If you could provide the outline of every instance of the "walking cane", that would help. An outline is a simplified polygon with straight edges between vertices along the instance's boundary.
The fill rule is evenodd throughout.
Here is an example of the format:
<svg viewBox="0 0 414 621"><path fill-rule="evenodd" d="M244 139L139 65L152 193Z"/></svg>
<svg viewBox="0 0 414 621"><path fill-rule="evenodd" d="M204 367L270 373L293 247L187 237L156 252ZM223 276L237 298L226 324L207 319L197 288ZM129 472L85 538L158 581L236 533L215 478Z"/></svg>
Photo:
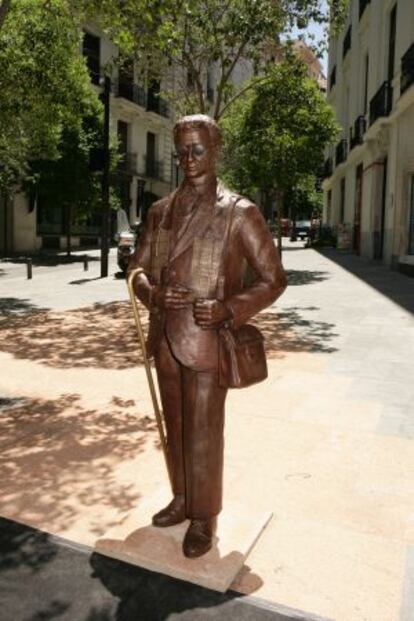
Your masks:
<svg viewBox="0 0 414 621"><path fill-rule="evenodd" d="M144 331L143 330L139 312L137 299L133 287L133 279L139 274L145 271L139 267L130 272L127 279L127 284L133 311L134 318L140 344L142 350L145 368L153 406L165 461L170 482L172 489L172 476L168 454L168 448L165 430L165 421L158 400L151 369L151 365L147 354Z"/></svg>

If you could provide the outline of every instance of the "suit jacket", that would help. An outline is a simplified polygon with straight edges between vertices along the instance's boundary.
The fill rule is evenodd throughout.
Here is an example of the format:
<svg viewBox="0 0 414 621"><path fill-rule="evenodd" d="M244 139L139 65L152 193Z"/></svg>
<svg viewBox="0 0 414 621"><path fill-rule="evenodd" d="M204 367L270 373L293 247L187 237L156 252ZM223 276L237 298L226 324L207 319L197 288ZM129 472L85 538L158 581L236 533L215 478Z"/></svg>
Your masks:
<svg viewBox="0 0 414 621"><path fill-rule="evenodd" d="M217 369L218 362L218 327L203 330L195 322L192 306L179 310L162 311L150 305L150 289L154 284L181 285L192 290L195 298L200 297L223 299L232 314L232 325L238 327L269 305L282 293L286 286L286 279L277 250L260 210L252 202L235 195L218 182L215 200L199 204L195 209L187 226L176 239L172 237L172 217L174 213L174 201L177 191L154 203L149 211L146 228L130 263L129 270L139 266L145 270L146 278L138 277L134 283L136 295L150 308L150 327L147 346L149 355L154 354L162 336L166 335L174 355L183 365L198 371ZM254 276L252 282L246 285L245 276L248 265ZM227 236L230 210L235 203L231 225ZM221 266L224 244L226 255L225 265ZM223 274L222 282L218 282L219 273Z"/></svg>

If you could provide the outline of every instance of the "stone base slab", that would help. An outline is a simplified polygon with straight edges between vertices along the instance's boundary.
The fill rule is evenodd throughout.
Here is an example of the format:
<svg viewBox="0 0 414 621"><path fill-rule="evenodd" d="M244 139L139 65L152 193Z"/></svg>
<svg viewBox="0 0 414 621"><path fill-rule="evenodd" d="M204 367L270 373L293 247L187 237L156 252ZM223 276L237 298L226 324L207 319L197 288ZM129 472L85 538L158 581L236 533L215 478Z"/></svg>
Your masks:
<svg viewBox="0 0 414 621"><path fill-rule="evenodd" d="M243 567L248 555L272 517L272 513L257 513L246 507L227 506L219 516L216 534L212 549L205 555L197 559L187 559L182 553L182 542L189 524L188 520L178 525L166 528L156 528L151 525L151 516L167 503L169 498L164 494L157 494L140 503L139 507L128 515L96 542L95 549L102 554L211 589L221 592L225 592Z"/></svg>

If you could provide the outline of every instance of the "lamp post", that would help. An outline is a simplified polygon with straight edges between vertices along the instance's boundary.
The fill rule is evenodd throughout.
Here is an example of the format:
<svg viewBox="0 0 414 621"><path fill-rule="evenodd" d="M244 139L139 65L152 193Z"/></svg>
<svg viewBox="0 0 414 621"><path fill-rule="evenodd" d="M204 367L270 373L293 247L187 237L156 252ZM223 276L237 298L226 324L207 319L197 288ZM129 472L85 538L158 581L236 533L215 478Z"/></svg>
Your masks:
<svg viewBox="0 0 414 621"><path fill-rule="evenodd" d="M109 178L110 172L110 157L109 144L110 122L110 101L111 81L110 77L105 76L103 80L103 85L102 102L104 106L103 146L103 157L102 180L101 189L102 211L101 242L101 278L108 276L108 265L109 243L108 241L109 231L110 203L109 198L110 182Z"/></svg>

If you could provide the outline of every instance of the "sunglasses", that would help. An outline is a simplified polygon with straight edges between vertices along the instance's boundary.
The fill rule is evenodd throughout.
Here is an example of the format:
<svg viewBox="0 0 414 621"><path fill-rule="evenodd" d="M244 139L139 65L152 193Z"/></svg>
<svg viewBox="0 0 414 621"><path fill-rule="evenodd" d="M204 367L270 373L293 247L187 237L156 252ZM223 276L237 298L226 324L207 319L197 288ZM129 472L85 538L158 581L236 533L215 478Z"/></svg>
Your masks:
<svg viewBox="0 0 414 621"><path fill-rule="evenodd" d="M203 145L199 143L195 143L187 147L181 147L176 149L175 156L177 159L181 159L188 158L191 154L193 158L197 159L201 159L207 152L207 148Z"/></svg>

